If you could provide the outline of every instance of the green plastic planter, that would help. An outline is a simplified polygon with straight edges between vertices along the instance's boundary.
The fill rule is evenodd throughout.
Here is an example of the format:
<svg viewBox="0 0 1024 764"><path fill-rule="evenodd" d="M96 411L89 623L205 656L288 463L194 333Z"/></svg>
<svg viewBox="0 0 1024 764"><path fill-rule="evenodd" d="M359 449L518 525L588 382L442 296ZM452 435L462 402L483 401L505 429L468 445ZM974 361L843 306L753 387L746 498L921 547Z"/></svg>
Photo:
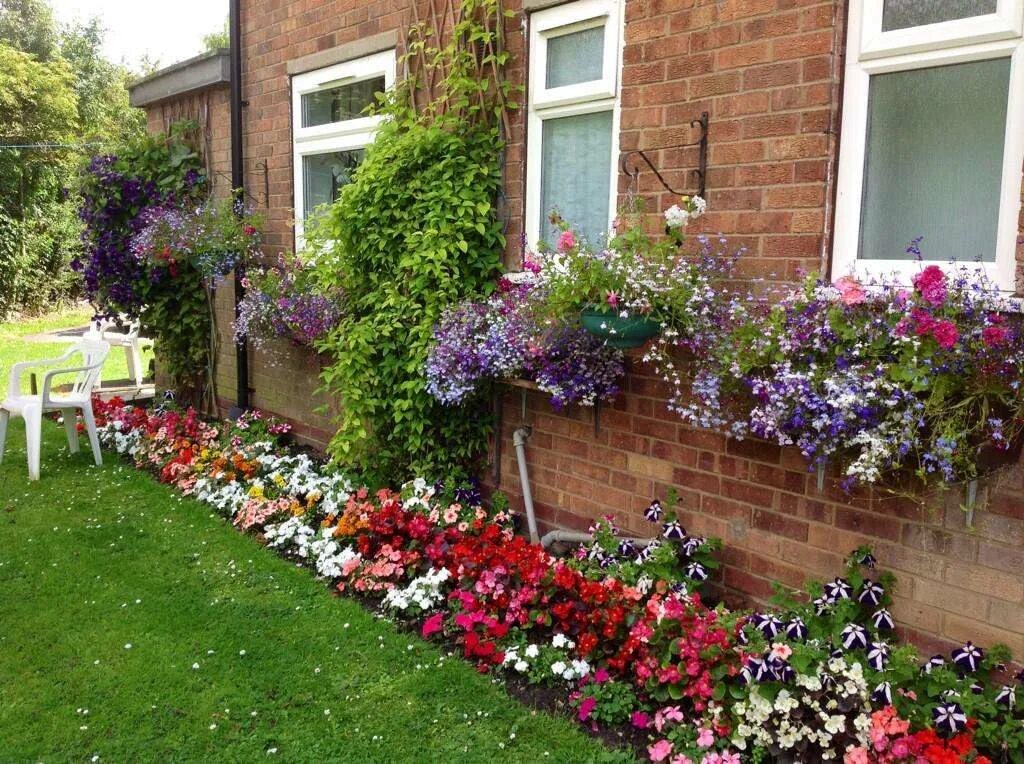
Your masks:
<svg viewBox="0 0 1024 764"><path fill-rule="evenodd" d="M593 308L586 308L581 313L581 324L586 331L606 341L609 346L623 349L640 347L660 333L660 324L642 316L631 316L625 319L617 314Z"/></svg>

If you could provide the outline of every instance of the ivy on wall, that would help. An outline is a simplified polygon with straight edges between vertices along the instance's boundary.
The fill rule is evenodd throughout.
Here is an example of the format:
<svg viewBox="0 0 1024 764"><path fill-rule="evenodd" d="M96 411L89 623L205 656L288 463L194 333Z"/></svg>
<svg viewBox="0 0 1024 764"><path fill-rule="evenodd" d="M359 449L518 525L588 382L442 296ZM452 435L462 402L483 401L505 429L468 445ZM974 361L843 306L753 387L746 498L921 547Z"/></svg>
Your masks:
<svg viewBox="0 0 1024 764"><path fill-rule="evenodd" d="M495 204L501 189L502 124L513 92L502 73L509 56L501 47L503 12L497 0L464 0L457 15L439 31L419 24L411 29L405 62L409 77L381 100L378 110L386 118L356 175L327 214L309 228L320 286L346 294L346 312L339 325L317 347L334 359L321 373L324 390L339 399L338 429L328 448L336 462L389 478L417 474L449 475L469 470L485 451L490 419L482 399L461 408L446 407L428 394L424 372L433 326L446 306L490 291L500 271L505 240Z"/></svg>

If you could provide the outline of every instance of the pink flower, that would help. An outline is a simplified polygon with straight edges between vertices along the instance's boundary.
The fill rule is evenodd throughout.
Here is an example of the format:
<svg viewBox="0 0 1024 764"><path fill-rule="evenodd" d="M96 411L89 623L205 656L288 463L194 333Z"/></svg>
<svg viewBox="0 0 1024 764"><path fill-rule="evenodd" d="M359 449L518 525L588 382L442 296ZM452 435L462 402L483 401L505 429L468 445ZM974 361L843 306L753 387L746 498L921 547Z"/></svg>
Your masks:
<svg viewBox="0 0 1024 764"><path fill-rule="evenodd" d="M649 755L651 761L658 762L665 761L671 754L673 748L673 744L665 738L647 747Z"/></svg>
<svg viewBox="0 0 1024 764"><path fill-rule="evenodd" d="M692 760L688 757L683 754L679 754L671 759L671 764L693 764Z"/></svg>
<svg viewBox="0 0 1024 764"><path fill-rule="evenodd" d="M1007 329L1000 325L993 325L985 328L982 333L982 338L985 344L990 347L996 347L1005 344L1009 337L1009 333Z"/></svg>
<svg viewBox="0 0 1024 764"><path fill-rule="evenodd" d="M594 683L602 684L608 682L610 679L610 675L608 671L604 668L600 668L595 671L593 677Z"/></svg>
<svg viewBox="0 0 1024 764"><path fill-rule="evenodd" d="M779 658L786 661L792 654L792 648L783 643L777 643L772 646L771 653L772 656Z"/></svg>
<svg viewBox="0 0 1024 764"><path fill-rule="evenodd" d="M558 240L558 249L563 252L564 252L576 246L576 242L574 234L570 229L562 232Z"/></svg>
<svg viewBox="0 0 1024 764"><path fill-rule="evenodd" d="M707 748L714 744L715 737L713 731L708 728L701 727L698 731L698 735L696 743L699 747Z"/></svg>
<svg viewBox="0 0 1024 764"><path fill-rule="evenodd" d="M639 729L645 729L649 727L651 722L650 717L645 712L639 711L635 711L631 714L630 721L633 726Z"/></svg>
<svg viewBox="0 0 1024 764"><path fill-rule="evenodd" d="M613 308L617 307L620 299L619 295L614 291L609 291L606 300L609 306Z"/></svg>
<svg viewBox="0 0 1024 764"><path fill-rule="evenodd" d="M867 300L867 293L862 284L854 278L850 276L843 276L835 281L833 286L840 292L840 301L846 306L853 306L861 304Z"/></svg>
<svg viewBox="0 0 1024 764"><path fill-rule="evenodd" d="M442 630L443 620L443 613L438 613L431 616L424 621L421 631L422 637L426 638Z"/></svg>
<svg viewBox="0 0 1024 764"><path fill-rule="evenodd" d="M847 751L844 757L844 764L870 764L870 760L866 749L862 747L858 747Z"/></svg>
<svg viewBox="0 0 1024 764"><path fill-rule="evenodd" d="M941 268L936 265L930 265L913 277L912 283L925 301L934 306L939 306L944 303L947 295L946 278Z"/></svg>
<svg viewBox="0 0 1024 764"><path fill-rule="evenodd" d="M582 722L587 721L597 704L595 697L587 697L581 701L578 711L578 719Z"/></svg>
<svg viewBox="0 0 1024 764"><path fill-rule="evenodd" d="M959 333L955 324L948 320L941 320L936 322L932 328L932 334L936 340L939 346L945 349L950 349L955 346L959 337Z"/></svg>

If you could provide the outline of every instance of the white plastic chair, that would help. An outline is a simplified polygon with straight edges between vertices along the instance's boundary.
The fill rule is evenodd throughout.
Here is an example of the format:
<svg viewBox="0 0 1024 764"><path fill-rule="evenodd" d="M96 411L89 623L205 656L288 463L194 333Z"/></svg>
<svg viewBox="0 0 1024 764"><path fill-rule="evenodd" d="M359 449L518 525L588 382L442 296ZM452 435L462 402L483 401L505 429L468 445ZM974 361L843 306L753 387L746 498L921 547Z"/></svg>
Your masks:
<svg viewBox="0 0 1024 764"><path fill-rule="evenodd" d="M19 414L25 419L29 480L39 480L40 470L41 419L44 412L58 411L62 413L70 450L73 454L79 452L76 413L81 410L96 465L103 464L91 401L92 391L110 348L109 342L94 340L81 340L60 358L16 363L11 370L6 398L0 404L0 462L2 460L9 420L12 414ZM48 371L44 374L41 395L26 395L21 393L21 376L26 369L57 366L69 360L78 353L83 357L79 366ZM57 392L50 391L55 378L73 373L74 379L69 390Z"/></svg>
<svg viewBox="0 0 1024 764"><path fill-rule="evenodd" d="M133 380L137 388L142 387L145 375L145 371L142 361L142 347L152 347L154 340L139 336L141 329L138 321L122 322L122 326L126 326L126 331L120 331L117 322L112 320L98 320L93 322L83 335L83 339L107 341L113 349L119 347L124 349L129 377ZM97 388L102 383L98 376L96 382Z"/></svg>

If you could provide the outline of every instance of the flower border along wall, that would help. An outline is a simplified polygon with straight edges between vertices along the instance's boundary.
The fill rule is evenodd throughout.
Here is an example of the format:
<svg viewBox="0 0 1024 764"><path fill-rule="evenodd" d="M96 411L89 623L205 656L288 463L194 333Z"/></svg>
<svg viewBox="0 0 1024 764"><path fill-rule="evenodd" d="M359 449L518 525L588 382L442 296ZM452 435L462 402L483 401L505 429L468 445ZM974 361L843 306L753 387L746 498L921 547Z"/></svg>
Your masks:
<svg viewBox="0 0 1024 764"><path fill-rule="evenodd" d="M1019 681L1004 679L1010 657L1005 647L968 644L922 661L912 647L899 644L887 606L897 583L877 570L869 549L856 550L842 576L801 593L780 592L774 608L756 612L710 607L697 591L715 568L716 541L688 536L674 515L673 499L652 502L645 514L660 540L644 549L619 536L610 517L595 525L593 540L567 559L558 559L512 532L510 515L499 500L488 510L473 486L443 488L420 478L397 491L360 488L343 474L280 445L288 426L253 411L235 422L209 423L192 411L152 410L96 401L103 443L169 484L202 501L285 557L308 566L340 592L355 592L400 624L458 647L479 669L548 697L560 696L582 726L631 743L653 762L737 764L742 761L951 762L1021 761L1024 756L1024 715L1018 707Z"/></svg>

